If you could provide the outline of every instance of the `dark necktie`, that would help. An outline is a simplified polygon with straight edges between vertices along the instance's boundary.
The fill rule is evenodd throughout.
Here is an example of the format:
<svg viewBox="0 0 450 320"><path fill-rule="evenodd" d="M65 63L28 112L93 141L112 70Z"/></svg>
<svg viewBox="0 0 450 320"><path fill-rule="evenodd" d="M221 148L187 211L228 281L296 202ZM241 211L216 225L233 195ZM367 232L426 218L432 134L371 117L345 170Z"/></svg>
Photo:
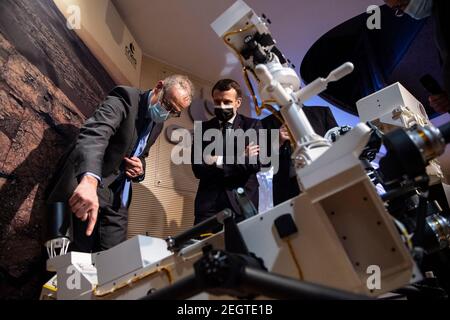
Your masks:
<svg viewBox="0 0 450 320"><path fill-rule="evenodd" d="M226 123L222 123L221 128L222 126L223 142L223 156L226 157L226 147L229 139L230 133L231 135L232 124L228 122L224 122ZM225 158L224 161L225 163Z"/></svg>
<svg viewBox="0 0 450 320"><path fill-rule="evenodd" d="M227 130L232 129L232 124L228 122L224 122L226 123L222 123L222 133L225 135L227 132Z"/></svg>

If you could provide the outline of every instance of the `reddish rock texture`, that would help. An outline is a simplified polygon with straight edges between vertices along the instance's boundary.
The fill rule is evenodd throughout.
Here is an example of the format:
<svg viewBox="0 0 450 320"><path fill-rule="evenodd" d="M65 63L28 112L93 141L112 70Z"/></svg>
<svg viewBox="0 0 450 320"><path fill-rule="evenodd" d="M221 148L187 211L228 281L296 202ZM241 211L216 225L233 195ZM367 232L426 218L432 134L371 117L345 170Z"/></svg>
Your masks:
<svg viewBox="0 0 450 320"><path fill-rule="evenodd" d="M65 29L65 22L50 0L30 1L21 0L17 1L2 0L0 4L0 37L0 299L28 299L37 298L44 281L48 280L45 270L46 256L43 251L43 234L46 225L44 199L44 192L50 177L63 151L76 137L79 128L87 116L91 114L97 104L114 84L100 65L76 36ZM37 45L43 50L46 68L42 69L42 61L37 64L34 50L30 55L24 49L27 42ZM9 19L8 23L17 23L9 28L5 28L4 11L22 11ZM14 37L7 36L10 29L14 29ZM20 36L20 29L25 30L26 38ZM47 44L47 49L42 49L43 44Z"/></svg>
<svg viewBox="0 0 450 320"><path fill-rule="evenodd" d="M67 96L72 103L85 115L89 116L98 101L113 87L114 83L104 69L74 32L66 28L66 20L56 7L53 0L0 0L0 31L16 50L23 56Z"/></svg>
<svg viewBox="0 0 450 320"><path fill-rule="evenodd" d="M0 279L0 297L4 288L8 295L4 298L26 298L36 294L35 289L29 288L28 281L33 282L33 275L42 271L42 234L45 223L45 211L43 205L43 192L49 177L55 167L59 157L69 142L74 139L78 127L82 124L84 117L64 94L23 57L0 35L0 49L2 53L0 60L0 128L1 132L0 145L2 181L0 192L0 268L4 279Z"/></svg>

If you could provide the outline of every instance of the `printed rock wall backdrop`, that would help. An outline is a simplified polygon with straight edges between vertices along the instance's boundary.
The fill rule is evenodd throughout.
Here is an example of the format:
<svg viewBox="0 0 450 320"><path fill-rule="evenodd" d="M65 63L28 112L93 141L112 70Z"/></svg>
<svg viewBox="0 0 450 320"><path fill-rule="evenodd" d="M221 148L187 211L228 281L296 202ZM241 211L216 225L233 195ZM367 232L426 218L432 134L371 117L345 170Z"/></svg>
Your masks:
<svg viewBox="0 0 450 320"><path fill-rule="evenodd" d="M79 128L86 118L90 116L97 105L115 84L101 65L72 30L67 29L65 19L51 0L1 0L0 5L0 299L29 299L38 297L42 285L49 275L45 273L45 264L46 256L43 250L43 234L46 223L43 196L46 185L63 151L76 137Z"/></svg>

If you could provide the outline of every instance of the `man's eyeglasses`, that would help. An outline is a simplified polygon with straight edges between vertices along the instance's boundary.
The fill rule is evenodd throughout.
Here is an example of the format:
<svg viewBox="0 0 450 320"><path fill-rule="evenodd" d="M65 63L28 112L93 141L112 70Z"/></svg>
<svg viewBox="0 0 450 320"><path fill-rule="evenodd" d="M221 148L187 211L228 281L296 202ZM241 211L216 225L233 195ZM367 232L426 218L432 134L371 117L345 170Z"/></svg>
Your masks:
<svg viewBox="0 0 450 320"><path fill-rule="evenodd" d="M161 103L164 107L170 113L170 117L174 118L178 118L181 117L181 111L178 110L172 103L168 101L164 95L163 96L161 102Z"/></svg>

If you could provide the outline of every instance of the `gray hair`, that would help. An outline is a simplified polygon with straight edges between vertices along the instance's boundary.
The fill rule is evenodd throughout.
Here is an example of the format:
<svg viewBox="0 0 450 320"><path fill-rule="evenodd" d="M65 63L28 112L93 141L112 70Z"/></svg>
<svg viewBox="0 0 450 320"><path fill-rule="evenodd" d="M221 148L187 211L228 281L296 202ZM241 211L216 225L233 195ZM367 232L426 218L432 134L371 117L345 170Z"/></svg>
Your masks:
<svg viewBox="0 0 450 320"><path fill-rule="evenodd" d="M181 75L172 75L163 80L164 84L163 88L165 92L171 88L175 87L173 86L177 86L180 88L184 90L189 94L190 100L192 103L195 92L195 88L192 82L187 76Z"/></svg>

